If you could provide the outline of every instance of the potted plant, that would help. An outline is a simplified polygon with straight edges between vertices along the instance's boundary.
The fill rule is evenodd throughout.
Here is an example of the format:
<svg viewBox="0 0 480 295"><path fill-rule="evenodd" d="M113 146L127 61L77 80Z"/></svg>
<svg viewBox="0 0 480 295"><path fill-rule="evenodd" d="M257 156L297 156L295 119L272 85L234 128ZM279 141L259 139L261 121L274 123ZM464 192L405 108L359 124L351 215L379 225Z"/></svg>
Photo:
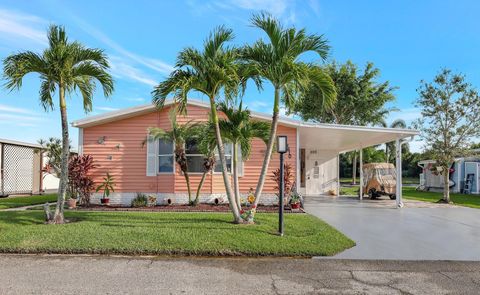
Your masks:
<svg viewBox="0 0 480 295"><path fill-rule="evenodd" d="M103 190L103 195L101 200L101 204L109 204L109 198L110 192L114 192L114 187L115 185L113 177L107 172L106 177L103 178L104 180L102 184L101 184L97 187L96 192L98 192L101 190Z"/></svg>
<svg viewBox="0 0 480 295"><path fill-rule="evenodd" d="M300 207L300 196L296 193L292 193L290 200L290 205L291 209L299 209Z"/></svg>
<svg viewBox="0 0 480 295"><path fill-rule="evenodd" d="M69 199L67 199L68 208L71 209L75 209L77 206L77 200L76 196L71 195Z"/></svg>

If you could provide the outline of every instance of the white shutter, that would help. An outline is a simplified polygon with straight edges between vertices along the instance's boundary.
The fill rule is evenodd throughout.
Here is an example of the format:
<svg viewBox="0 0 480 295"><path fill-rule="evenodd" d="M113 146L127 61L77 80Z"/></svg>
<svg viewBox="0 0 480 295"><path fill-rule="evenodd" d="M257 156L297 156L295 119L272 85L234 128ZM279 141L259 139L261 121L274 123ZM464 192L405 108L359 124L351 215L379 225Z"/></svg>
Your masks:
<svg viewBox="0 0 480 295"><path fill-rule="evenodd" d="M158 147L158 141L152 139L149 135L147 142L146 166L146 176L155 176L157 175L158 167L158 155L157 151Z"/></svg>

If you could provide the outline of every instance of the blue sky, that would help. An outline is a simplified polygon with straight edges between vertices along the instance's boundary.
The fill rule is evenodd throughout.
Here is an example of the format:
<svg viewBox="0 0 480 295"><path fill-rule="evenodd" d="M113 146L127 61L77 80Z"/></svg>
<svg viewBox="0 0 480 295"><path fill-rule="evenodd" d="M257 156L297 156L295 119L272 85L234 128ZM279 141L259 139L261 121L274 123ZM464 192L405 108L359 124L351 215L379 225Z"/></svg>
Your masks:
<svg viewBox="0 0 480 295"><path fill-rule="evenodd" d="M224 24L236 32L235 45L251 42L263 36L261 32L251 27L248 21L252 13L262 10L268 11L282 20L285 24L306 27L308 32L324 34L332 47L330 58L342 62L349 59L362 66L369 60L381 70L381 81L389 80L392 85L400 88L395 92L397 99L394 105L401 110L391 114L389 121L401 117L409 122L420 115L413 105L420 79L431 80L441 67L448 67L466 74L469 81L475 85L480 85L480 21L477 14L480 9L480 1L331 1L309 0L302 1L286 0L140 1L131 2L123 1L35 1L1 0L0 5L0 60L12 53L24 50L41 51L46 45L45 31L50 23L65 25L71 40L78 40L90 47L104 48L110 58L116 83L114 95L107 101L99 90L95 95L93 115L149 102L151 88L169 74L174 63L177 52L187 46L200 47L207 34L216 26ZM6 138L34 142L41 138L61 135L58 109L45 114L38 102L39 80L34 74L26 77L21 91L8 92L0 89L0 138ZM262 93L250 88L244 99L251 110L271 112L272 90L267 86ZM79 98L74 95L69 101L69 120L85 117ZM71 128L72 145L77 145L77 131ZM419 143L412 148L418 151Z"/></svg>

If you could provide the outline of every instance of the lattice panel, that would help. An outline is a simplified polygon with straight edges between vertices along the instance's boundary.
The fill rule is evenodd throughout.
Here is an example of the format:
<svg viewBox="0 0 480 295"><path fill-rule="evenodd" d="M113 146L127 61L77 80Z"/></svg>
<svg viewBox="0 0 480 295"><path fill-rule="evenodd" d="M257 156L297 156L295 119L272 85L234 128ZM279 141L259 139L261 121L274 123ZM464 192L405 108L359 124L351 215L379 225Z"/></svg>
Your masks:
<svg viewBox="0 0 480 295"><path fill-rule="evenodd" d="M33 188L34 162L34 148L12 145L8 144L4 144L4 153L2 161L3 163L3 178L0 184L0 193L3 193L4 195L13 194L32 193Z"/></svg>

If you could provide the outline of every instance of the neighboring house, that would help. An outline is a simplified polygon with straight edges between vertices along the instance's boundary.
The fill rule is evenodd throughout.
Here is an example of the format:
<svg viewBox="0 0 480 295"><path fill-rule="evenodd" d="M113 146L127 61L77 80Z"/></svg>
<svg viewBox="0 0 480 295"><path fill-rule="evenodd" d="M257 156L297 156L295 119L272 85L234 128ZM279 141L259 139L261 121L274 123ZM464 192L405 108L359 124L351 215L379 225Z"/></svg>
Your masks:
<svg viewBox="0 0 480 295"><path fill-rule="evenodd" d="M110 203L128 205L137 192L157 195L158 203L164 203L169 197L178 203L186 203L187 199L185 181L178 167L174 166L173 144L158 141L142 147L142 142L146 139L148 127L158 127L170 130L169 112L173 102L167 101L163 110L159 111L151 104L126 109L90 117L73 122L73 126L79 128L79 153L92 155L98 167L92 171L95 182L99 183L108 171L116 181L115 193L110 196ZM339 193L339 154L345 152L413 136L419 133L413 130L308 123L288 118L280 118L277 135L287 135L290 152L286 157L286 162L291 164L294 170L298 190L305 195L318 195L330 192ZM261 169L266 147L262 141L255 139L252 144L252 152L249 159L240 165L240 192L246 195L251 188L255 189ZM222 176L218 168L206 179L202 192L202 201L212 201L217 197L224 197L225 193ZM208 118L210 104L194 100L189 100L186 116L179 115L177 119L179 123L190 121L205 122ZM279 155L274 153L268 171L261 201L265 203L277 202L275 184L270 178L273 171L279 167ZM194 192L200 179L203 157L195 152L187 155L190 162L192 190ZM270 121L272 115L252 112L253 120ZM231 147L226 146L228 166L231 166ZM99 202L100 193L92 197L92 202Z"/></svg>
<svg viewBox="0 0 480 295"><path fill-rule="evenodd" d="M46 191L58 189L58 178L45 173L42 168L47 159L37 150L42 147L40 145L4 139L0 139L0 196L5 196L17 194L38 194Z"/></svg>
<svg viewBox="0 0 480 295"><path fill-rule="evenodd" d="M449 184L451 192L455 193L476 194L480 194L480 156L463 157L457 158L451 167L449 173ZM424 170L420 175L420 189L430 191L443 192L443 175L436 168L434 160L419 161L418 166ZM476 154L480 154L480 150L476 150Z"/></svg>

